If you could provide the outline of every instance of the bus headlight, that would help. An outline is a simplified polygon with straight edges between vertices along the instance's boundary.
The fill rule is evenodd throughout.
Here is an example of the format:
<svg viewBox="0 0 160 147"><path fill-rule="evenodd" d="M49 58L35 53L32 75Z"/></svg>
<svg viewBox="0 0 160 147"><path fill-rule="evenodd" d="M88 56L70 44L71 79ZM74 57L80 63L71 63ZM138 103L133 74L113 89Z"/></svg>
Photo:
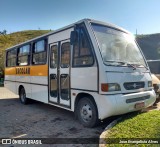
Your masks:
<svg viewBox="0 0 160 147"><path fill-rule="evenodd" d="M148 87L152 87L152 81L148 81Z"/></svg>
<svg viewBox="0 0 160 147"><path fill-rule="evenodd" d="M109 92L116 91L120 91L121 89L119 84L115 83L102 83L101 86L101 90L104 92Z"/></svg>

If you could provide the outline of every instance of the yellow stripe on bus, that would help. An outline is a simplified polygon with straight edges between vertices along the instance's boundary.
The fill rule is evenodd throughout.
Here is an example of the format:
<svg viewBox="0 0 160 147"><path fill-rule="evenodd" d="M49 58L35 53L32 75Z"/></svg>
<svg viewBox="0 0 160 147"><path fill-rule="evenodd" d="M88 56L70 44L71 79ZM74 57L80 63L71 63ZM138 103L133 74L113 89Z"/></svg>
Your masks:
<svg viewBox="0 0 160 147"><path fill-rule="evenodd" d="M10 68L5 68L5 75L15 75L16 71L15 67L8 67Z"/></svg>
<svg viewBox="0 0 160 147"><path fill-rule="evenodd" d="M48 76L48 65L36 65L32 66L27 66L15 67L11 67L5 68L5 75L9 75L24 76Z"/></svg>
<svg viewBox="0 0 160 147"><path fill-rule="evenodd" d="M40 65L38 66L31 66L31 68L30 75L33 76L48 76L48 65Z"/></svg>

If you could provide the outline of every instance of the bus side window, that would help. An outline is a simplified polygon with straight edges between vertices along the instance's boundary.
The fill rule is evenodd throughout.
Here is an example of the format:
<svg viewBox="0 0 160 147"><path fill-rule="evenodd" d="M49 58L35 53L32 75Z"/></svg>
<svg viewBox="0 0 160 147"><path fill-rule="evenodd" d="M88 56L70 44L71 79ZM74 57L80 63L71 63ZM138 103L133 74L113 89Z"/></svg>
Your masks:
<svg viewBox="0 0 160 147"><path fill-rule="evenodd" d="M16 59L17 49L13 49L7 52L6 61L6 65L7 67L11 67L16 66Z"/></svg>
<svg viewBox="0 0 160 147"><path fill-rule="evenodd" d="M78 39L77 43L75 43L73 51L73 67L88 67L93 65L94 61L92 50L88 37L83 27L82 27L77 30L78 34L78 38L77 41Z"/></svg>
<svg viewBox="0 0 160 147"><path fill-rule="evenodd" d="M61 47L61 67L64 68L68 68L70 64L70 43L68 42L64 43L63 43Z"/></svg>
<svg viewBox="0 0 160 147"><path fill-rule="evenodd" d="M18 65L29 65L30 57L30 45L26 45L21 47L18 49Z"/></svg>
<svg viewBox="0 0 160 147"><path fill-rule="evenodd" d="M46 51L46 45L44 44L46 44L45 40L43 40L33 43L33 53L32 60L32 64L37 64L35 65L40 64L45 64L47 60L45 59L47 59L46 56L47 56Z"/></svg>

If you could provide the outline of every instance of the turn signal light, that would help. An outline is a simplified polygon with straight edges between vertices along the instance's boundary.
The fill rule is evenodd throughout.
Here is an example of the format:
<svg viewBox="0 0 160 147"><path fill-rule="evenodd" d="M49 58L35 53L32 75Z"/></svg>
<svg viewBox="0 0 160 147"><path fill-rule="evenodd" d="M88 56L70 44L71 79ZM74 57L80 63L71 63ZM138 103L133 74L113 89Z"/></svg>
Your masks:
<svg viewBox="0 0 160 147"><path fill-rule="evenodd" d="M102 83L101 86L101 91L106 92L108 92L108 84Z"/></svg>

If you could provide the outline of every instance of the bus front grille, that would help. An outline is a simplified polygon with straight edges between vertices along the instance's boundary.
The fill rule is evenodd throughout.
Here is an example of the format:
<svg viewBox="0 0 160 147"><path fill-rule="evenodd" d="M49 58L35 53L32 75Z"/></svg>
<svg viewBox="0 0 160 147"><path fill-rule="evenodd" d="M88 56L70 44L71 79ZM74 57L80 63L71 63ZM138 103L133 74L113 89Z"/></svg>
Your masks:
<svg viewBox="0 0 160 147"><path fill-rule="evenodd" d="M128 83L124 83L124 88L127 90L133 90L137 89L144 88L145 84L144 82L126 82Z"/></svg>

